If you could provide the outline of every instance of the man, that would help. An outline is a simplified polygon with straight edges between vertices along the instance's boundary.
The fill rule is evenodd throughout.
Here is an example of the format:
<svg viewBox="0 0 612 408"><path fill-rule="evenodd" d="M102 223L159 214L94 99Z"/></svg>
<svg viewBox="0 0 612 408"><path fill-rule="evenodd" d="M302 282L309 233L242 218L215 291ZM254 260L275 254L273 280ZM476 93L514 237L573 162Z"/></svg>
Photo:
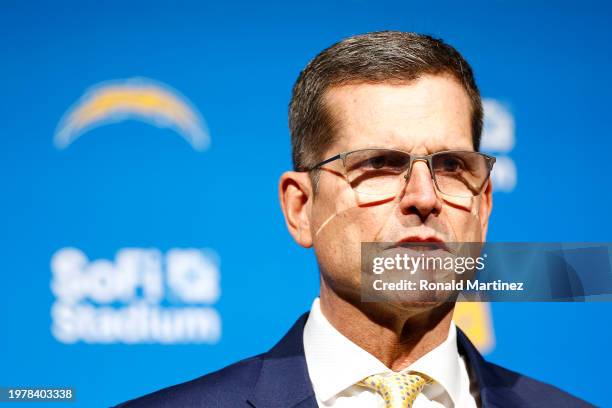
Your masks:
<svg viewBox="0 0 612 408"><path fill-rule="evenodd" d="M299 245L314 248L320 273L320 297L314 300L310 313L302 316L282 340L268 352L233 364L216 372L126 403L126 407L471 407L540 407L591 406L555 388L487 362L452 321L454 303L429 299L418 291L412 299L384 302L362 302L360 282L361 242L484 242L492 206L492 187L489 177L494 158L478 153L483 113L479 92L469 65L455 49L437 39L412 33L379 32L350 37L324 50L305 67L294 86L289 115L295 171L287 172L280 179L280 201L289 231ZM458 163L465 163L460 177Z"/></svg>

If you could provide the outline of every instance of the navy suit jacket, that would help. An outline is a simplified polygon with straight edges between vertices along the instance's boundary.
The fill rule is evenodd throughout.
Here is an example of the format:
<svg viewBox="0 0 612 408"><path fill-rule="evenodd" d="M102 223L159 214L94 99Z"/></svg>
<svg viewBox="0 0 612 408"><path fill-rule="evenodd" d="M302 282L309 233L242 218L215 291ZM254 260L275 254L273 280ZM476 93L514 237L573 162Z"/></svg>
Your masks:
<svg viewBox="0 0 612 408"><path fill-rule="evenodd" d="M304 313L285 336L268 352L235 363L220 370L188 382L176 385L124 403L117 406L124 408L208 407L303 408L317 408L317 403L308 373L303 344L303 331L308 315ZM459 352L466 358L472 374L478 385L482 407L591 407L593 406L554 387L485 361L462 331L458 330L457 339Z"/></svg>

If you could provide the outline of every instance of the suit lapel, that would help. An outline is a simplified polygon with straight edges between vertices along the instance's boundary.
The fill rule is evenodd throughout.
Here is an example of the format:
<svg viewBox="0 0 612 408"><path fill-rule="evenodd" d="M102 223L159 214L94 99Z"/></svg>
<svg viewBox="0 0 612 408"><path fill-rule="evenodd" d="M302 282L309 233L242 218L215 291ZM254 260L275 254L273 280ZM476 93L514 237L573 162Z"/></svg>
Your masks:
<svg viewBox="0 0 612 408"><path fill-rule="evenodd" d="M516 393L512 389L512 384L509 384L507 379L502 378L490 363L487 363L482 356L462 331L457 328L457 340L459 353L466 357L471 371L471 376L476 379L478 385L481 403L482 408L517 406L528 406L529 404Z"/></svg>
<svg viewBox="0 0 612 408"><path fill-rule="evenodd" d="M307 368L303 344L303 330L308 316L306 312L298 320L284 337L268 352L264 354L261 370L251 398L247 401L256 408L278 408L283 407L316 408L317 405Z"/></svg>

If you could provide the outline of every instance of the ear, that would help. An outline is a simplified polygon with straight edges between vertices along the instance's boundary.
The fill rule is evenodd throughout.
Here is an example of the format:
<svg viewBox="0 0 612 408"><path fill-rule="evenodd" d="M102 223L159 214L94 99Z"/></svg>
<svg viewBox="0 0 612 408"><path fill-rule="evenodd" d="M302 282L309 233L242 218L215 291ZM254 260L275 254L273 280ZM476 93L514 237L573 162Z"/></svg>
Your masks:
<svg viewBox="0 0 612 408"><path fill-rule="evenodd" d="M493 188L491 179L489 179L486 187L482 195L480 202L480 217L482 236L482 242L486 242L486 236L488 228L488 223L492 208L493 204L492 195Z"/></svg>
<svg viewBox="0 0 612 408"><path fill-rule="evenodd" d="M284 173L281 177L279 183L279 198L287 227L296 242L303 247L308 248L312 246L312 236L310 228L310 217L312 197L312 184L308 173L302 172L289 171Z"/></svg>

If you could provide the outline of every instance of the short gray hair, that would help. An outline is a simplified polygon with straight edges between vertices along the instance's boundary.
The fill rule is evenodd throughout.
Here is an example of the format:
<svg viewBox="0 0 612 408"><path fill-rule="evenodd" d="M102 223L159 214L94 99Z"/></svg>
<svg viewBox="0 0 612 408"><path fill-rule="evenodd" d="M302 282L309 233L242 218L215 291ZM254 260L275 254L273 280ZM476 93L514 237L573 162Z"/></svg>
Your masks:
<svg viewBox="0 0 612 408"><path fill-rule="evenodd" d="M320 156L334 143L333 120L323 102L324 94L329 87L351 83L376 83L413 81L425 74L450 74L461 84L470 98L472 109L472 138L475 151L479 150L483 121L483 110L480 94L471 67L456 49L439 39L416 33L393 31L380 31L349 37L325 49L309 62L301 72L293 88L289 109L289 125L291 136L293 165L295 171L308 171L324 158Z"/></svg>

